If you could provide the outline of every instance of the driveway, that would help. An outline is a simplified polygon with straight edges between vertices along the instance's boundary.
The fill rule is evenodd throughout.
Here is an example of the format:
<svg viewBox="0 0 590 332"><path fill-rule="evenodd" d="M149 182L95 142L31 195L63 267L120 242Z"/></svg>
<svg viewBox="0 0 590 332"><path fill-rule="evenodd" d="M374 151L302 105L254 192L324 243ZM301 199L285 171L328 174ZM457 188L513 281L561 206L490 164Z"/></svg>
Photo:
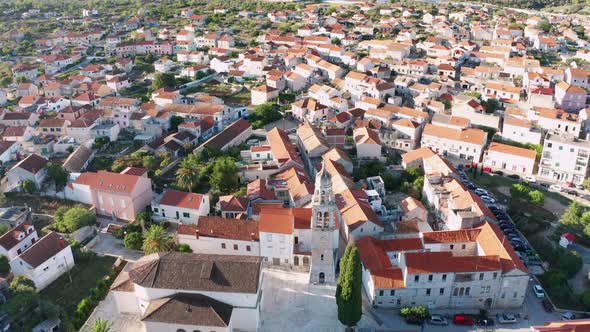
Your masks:
<svg viewBox="0 0 590 332"><path fill-rule="evenodd" d="M119 257L125 260L130 261L135 261L143 256L143 252L132 250L125 248L122 239L117 239L110 234L106 233L100 233L96 236L98 237L97 241L90 249L97 253L97 255L102 256L106 256Z"/></svg>

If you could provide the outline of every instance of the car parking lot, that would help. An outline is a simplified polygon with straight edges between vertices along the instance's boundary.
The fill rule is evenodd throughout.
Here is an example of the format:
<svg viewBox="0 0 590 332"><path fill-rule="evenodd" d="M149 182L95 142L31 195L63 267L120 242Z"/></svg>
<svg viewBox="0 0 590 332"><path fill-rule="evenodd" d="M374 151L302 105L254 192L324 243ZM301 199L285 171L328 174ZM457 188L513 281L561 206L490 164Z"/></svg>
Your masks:
<svg viewBox="0 0 590 332"><path fill-rule="evenodd" d="M500 228L516 252L519 258L528 266L539 266L542 264L539 256L530 245L525 237L519 232L510 216L506 213L505 209L506 207L499 203L492 193L472 182L463 170L459 171L460 179L464 186L482 199L483 203L487 206L497 219L497 224Z"/></svg>

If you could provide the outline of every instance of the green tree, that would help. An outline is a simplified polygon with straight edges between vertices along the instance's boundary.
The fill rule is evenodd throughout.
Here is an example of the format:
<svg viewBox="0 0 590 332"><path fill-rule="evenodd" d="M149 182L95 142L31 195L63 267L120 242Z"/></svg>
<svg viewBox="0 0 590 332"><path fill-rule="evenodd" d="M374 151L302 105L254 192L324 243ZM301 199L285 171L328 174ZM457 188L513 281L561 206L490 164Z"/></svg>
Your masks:
<svg viewBox="0 0 590 332"><path fill-rule="evenodd" d="M561 224L569 226L578 227L580 223L580 219L582 215L582 209L580 205L575 201L573 201L563 214L560 220Z"/></svg>
<svg viewBox="0 0 590 332"><path fill-rule="evenodd" d="M5 225L0 225L0 235L2 235L6 233L9 229L9 226Z"/></svg>
<svg viewBox="0 0 590 332"><path fill-rule="evenodd" d="M158 161L154 156L151 156L147 155L149 156L144 156L142 159L142 165L143 167L148 169L149 170L154 170L159 166L159 162Z"/></svg>
<svg viewBox="0 0 590 332"><path fill-rule="evenodd" d="M581 303L584 305L585 309L586 310L590 310L590 290L586 290L581 294L580 299Z"/></svg>
<svg viewBox="0 0 590 332"><path fill-rule="evenodd" d="M198 164L196 160L196 156L191 153L188 157L181 161L179 167L176 172L176 182L179 187L184 190L189 191L193 191L195 188L199 180L199 173Z"/></svg>
<svg viewBox="0 0 590 332"><path fill-rule="evenodd" d="M30 194L36 191L37 188L36 187L35 183L31 180L26 180L21 183L21 187L23 191L24 192Z"/></svg>
<svg viewBox="0 0 590 332"><path fill-rule="evenodd" d="M25 311L31 310L36 304L39 298L34 282L23 276L16 276L10 284L9 288L10 298L8 302L2 305L2 310L12 317Z"/></svg>
<svg viewBox="0 0 590 332"><path fill-rule="evenodd" d="M7 256L0 256L0 275L5 276L10 272L10 267L9 263L8 258Z"/></svg>
<svg viewBox="0 0 590 332"><path fill-rule="evenodd" d="M83 207L73 207L63 214L63 218L60 222L56 222L57 229L61 232L65 232L69 233L73 232L82 227L94 225L96 222L96 215L87 209Z"/></svg>
<svg viewBox="0 0 590 332"><path fill-rule="evenodd" d="M360 259L359 251L354 242L350 241L346 249L345 253L340 263L340 273L337 284L336 295L336 300L338 308L338 318L340 322L350 328L356 325L361 318L362 314L362 269Z"/></svg>
<svg viewBox="0 0 590 332"><path fill-rule="evenodd" d="M112 323L106 320L102 319L98 318L100 319L97 319L92 327L91 332L112 332L111 326L112 328Z"/></svg>
<svg viewBox="0 0 590 332"><path fill-rule="evenodd" d="M537 29L541 30L546 33L550 32L550 31L552 27L551 23L546 20L543 20L539 22L536 27Z"/></svg>
<svg viewBox="0 0 590 332"><path fill-rule="evenodd" d="M173 239L171 235L160 225L153 224L145 233L143 237L144 239L142 249L147 254L151 254L153 253L170 251L173 245Z"/></svg>
<svg viewBox="0 0 590 332"><path fill-rule="evenodd" d="M163 88L174 88L176 85L176 80L173 74L169 73L157 73L154 78L152 85L153 90L157 90Z"/></svg>
<svg viewBox="0 0 590 332"><path fill-rule="evenodd" d="M555 267L560 270L563 271L568 279L576 275L583 265L583 261L579 253L575 251L572 251L563 249L560 254L558 259L556 262Z"/></svg>
<svg viewBox="0 0 590 332"><path fill-rule="evenodd" d="M141 250L143 243L143 237L141 233L137 232L131 232L127 234L126 234L124 238L124 244L126 248L133 250Z"/></svg>
<svg viewBox="0 0 590 332"><path fill-rule="evenodd" d="M515 199L520 201L525 200L528 196L529 191L529 187L521 183L514 183L510 188L510 196Z"/></svg>
<svg viewBox="0 0 590 332"><path fill-rule="evenodd" d="M543 205L545 200L545 196L544 193L538 190L533 190L528 193L528 199L530 203L536 206L541 206Z"/></svg>
<svg viewBox="0 0 590 332"><path fill-rule="evenodd" d="M223 193L230 193L235 191L239 186L237 173L238 169L233 158L229 157L221 157L216 159L210 164L211 168L211 171L209 179L212 186L216 189Z"/></svg>
<svg viewBox="0 0 590 332"><path fill-rule="evenodd" d="M57 190L59 191L64 188L67 183L69 177L69 173L65 170L63 166L58 164L52 163L47 164L47 176L53 181L55 185Z"/></svg>
<svg viewBox="0 0 590 332"><path fill-rule="evenodd" d="M171 117L170 120L171 131L177 131L178 129L178 125L184 122L184 118L180 116L175 115Z"/></svg>
<svg viewBox="0 0 590 332"><path fill-rule="evenodd" d="M59 317L60 311L60 307L57 305L49 301L45 300L41 300L40 302L39 300L39 309L41 313L45 319L55 319Z"/></svg>

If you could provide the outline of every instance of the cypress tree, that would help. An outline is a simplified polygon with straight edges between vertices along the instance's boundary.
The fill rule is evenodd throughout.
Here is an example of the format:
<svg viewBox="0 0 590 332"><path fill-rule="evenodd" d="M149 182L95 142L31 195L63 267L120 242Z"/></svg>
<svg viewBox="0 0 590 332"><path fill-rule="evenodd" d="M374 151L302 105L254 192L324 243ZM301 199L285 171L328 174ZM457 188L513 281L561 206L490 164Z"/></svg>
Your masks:
<svg viewBox="0 0 590 332"><path fill-rule="evenodd" d="M336 300L338 307L338 318L341 323L349 327L355 326L361 318L362 314L362 270L359 251L354 242L350 242L340 263L340 272L336 292Z"/></svg>

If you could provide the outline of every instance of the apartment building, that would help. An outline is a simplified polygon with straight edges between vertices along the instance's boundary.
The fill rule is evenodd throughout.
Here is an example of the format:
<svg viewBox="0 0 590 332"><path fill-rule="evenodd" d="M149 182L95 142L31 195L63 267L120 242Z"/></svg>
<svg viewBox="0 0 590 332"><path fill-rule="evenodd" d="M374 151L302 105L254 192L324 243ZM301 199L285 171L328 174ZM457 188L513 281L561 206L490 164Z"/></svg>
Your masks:
<svg viewBox="0 0 590 332"><path fill-rule="evenodd" d="M532 144L540 144L542 137L542 130L534 126L530 120L524 119L519 118L511 116L506 116L504 119L501 136L505 139L525 144L529 143Z"/></svg>
<svg viewBox="0 0 590 332"><path fill-rule="evenodd" d="M487 141L487 133L483 130L472 128L456 129L430 124L426 124L422 137L421 143L423 147L429 147L436 152L446 156L450 156L470 161L479 162L481 159L484 147Z"/></svg>
<svg viewBox="0 0 590 332"><path fill-rule="evenodd" d="M528 149L494 142L492 142L485 153L483 163L484 167L488 167L494 170L500 170L508 173L522 175L532 175L535 167L536 151L532 149Z"/></svg>
<svg viewBox="0 0 590 332"><path fill-rule="evenodd" d="M371 304L380 307L397 307L423 305L432 308L467 308L471 309L516 308L523 304L527 289L529 276L527 268L520 260L498 227L490 223L486 222L476 228L450 231L423 232L420 237L399 239L380 240L367 236L357 240L363 268L362 277L364 290Z"/></svg>
<svg viewBox="0 0 590 332"><path fill-rule="evenodd" d="M573 184L581 184L588 173L588 164L590 157L590 142L586 141L580 140L572 135L555 131L549 131L545 137L542 155L539 164L538 176L542 178L560 183Z"/></svg>

